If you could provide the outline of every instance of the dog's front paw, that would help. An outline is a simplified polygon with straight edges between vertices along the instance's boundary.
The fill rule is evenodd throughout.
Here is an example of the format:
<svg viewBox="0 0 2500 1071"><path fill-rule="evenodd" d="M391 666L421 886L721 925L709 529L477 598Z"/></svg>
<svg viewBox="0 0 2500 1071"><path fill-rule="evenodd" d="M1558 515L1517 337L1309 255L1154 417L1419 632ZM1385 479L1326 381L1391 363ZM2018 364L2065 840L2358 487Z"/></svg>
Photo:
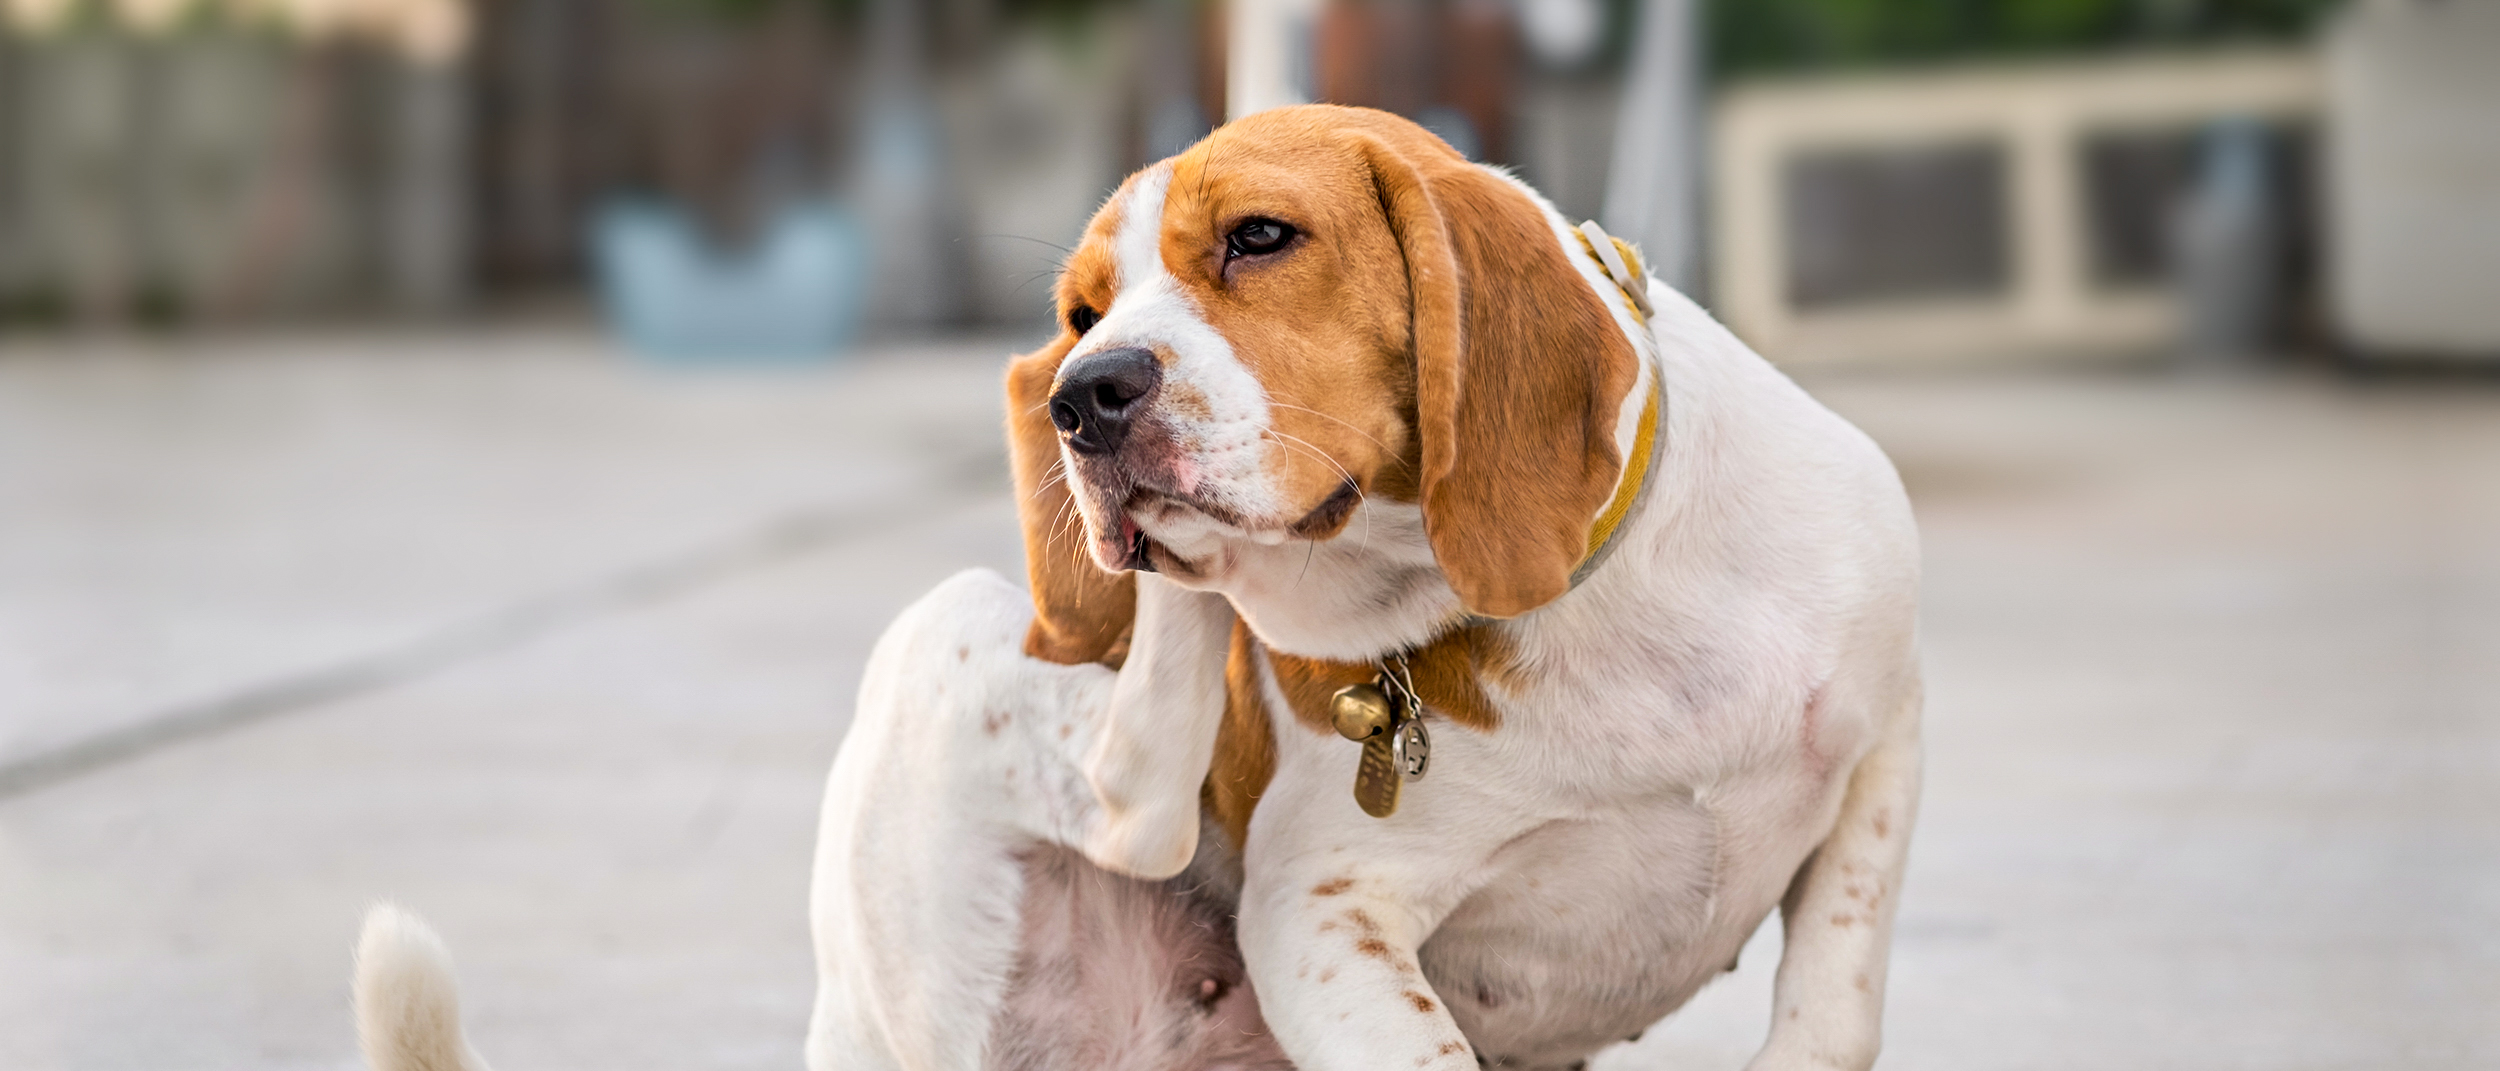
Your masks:
<svg viewBox="0 0 2500 1071"><path fill-rule="evenodd" d="M1089 861L1110 871L1145 880L1165 880L1180 873L1195 855L1201 824L1198 812L1169 813L1169 808L1124 809L1105 798L1103 813L1087 832L1081 848Z"/></svg>

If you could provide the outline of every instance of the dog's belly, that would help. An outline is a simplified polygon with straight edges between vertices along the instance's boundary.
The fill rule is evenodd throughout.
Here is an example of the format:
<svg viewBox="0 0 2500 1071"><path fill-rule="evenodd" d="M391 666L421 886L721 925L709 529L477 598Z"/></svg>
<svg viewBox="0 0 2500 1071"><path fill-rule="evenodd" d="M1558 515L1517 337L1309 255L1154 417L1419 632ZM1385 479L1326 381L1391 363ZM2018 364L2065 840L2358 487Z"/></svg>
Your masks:
<svg viewBox="0 0 2500 1071"><path fill-rule="evenodd" d="M1816 840L1807 822L1746 822L1684 793L1623 808L1610 816L1547 824L1507 845L1489 861L1499 875L1456 908L1420 951L1423 969L1489 1067L1561 1068L1648 1028L1729 967L1778 899Z"/></svg>

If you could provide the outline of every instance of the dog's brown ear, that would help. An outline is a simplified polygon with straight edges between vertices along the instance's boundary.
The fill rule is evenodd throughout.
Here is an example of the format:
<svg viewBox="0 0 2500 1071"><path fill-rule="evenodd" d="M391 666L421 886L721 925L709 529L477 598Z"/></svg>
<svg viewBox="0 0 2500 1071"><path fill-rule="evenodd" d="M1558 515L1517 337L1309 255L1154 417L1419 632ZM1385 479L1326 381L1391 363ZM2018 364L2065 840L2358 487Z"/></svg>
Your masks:
<svg viewBox="0 0 2500 1071"><path fill-rule="evenodd" d="M1088 557L1084 529L1064 475L1057 434L1047 415L1047 402L1059 366L1075 343L1074 335L1064 334L1038 351L1011 360L1006 377L1006 428L1014 484L1036 614L1024 645L1027 655L1062 664L1121 661L1135 613L1134 576L1104 572Z"/></svg>
<svg viewBox="0 0 2500 1071"><path fill-rule="evenodd" d="M1637 381L1637 357L1595 292L1573 266L1543 211L1519 188L1465 159L1419 127L1388 119L1356 134L1405 262L1411 306L1422 503L1427 533L1439 563L1467 610L1485 616L1510 618L1564 594L1623 467L1615 437L1621 403Z"/></svg>

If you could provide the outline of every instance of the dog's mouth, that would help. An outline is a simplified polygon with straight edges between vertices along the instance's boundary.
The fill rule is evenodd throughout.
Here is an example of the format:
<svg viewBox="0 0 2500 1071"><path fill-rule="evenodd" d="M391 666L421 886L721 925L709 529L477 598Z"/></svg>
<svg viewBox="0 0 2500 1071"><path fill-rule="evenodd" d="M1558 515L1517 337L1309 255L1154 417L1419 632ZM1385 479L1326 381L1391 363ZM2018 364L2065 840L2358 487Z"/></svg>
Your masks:
<svg viewBox="0 0 2500 1071"><path fill-rule="evenodd" d="M1158 571L1151 555L1155 544L1127 511L1123 509L1119 516L1119 528L1117 542L1124 555L1121 565L1121 569L1148 572Z"/></svg>
<svg viewBox="0 0 2500 1071"><path fill-rule="evenodd" d="M1220 551L1220 543L1238 539L1263 545L1277 545L1292 540L1324 540L1337 534L1363 499L1362 489L1349 479L1309 511L1286 523L1258 523L1227 506L1195 496L1147 487L1134 487L1113 512L1117 525L1097 544L1100 559L1117 569L1199 575L1205 572L1203 560Z"/></svg>
<svg viewBox="0 0 2500 1071"><path fill-rule="evenodd" d="M1203 543L1249 533L1237 511L1196 496L1156 488L1134 486L1114 511L1118 524L1101 557L1117 563L1117 568L1153 572L1197 573L1173 543L1201 553Z"/></svg>

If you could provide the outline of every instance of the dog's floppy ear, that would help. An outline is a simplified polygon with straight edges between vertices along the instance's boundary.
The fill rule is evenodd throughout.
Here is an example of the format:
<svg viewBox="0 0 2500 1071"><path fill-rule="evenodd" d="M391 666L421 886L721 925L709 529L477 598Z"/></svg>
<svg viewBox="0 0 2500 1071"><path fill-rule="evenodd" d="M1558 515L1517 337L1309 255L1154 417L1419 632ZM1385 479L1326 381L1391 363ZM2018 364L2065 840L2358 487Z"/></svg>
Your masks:
<svg viewBox="0 0 2500 1071"><path fill-rule="evenodd" d="M1011 465L1036 614L1025 642L1027 655L1062 664L1121 661L1135 613L1134 575L1108 573L1099 568L1087 554L1085 533L1065 478L1057 434L1047 414L1047 403L1058 368L1076 340L1066 333L1041 349L1012 360L1006 376L1006 422Z"/></svg>
<svg viewBox="0 0 2500 1071"><path fill-rule="evenodd" d="M1611 497L1623 465L1615 439L1621 403L1637 381L1637 357L1597 294L1574 268L1542 209L1511 182L1467 161L1417 126L1381 123L1354 135L1369 163L1382 206L1404 257L1411 305L1422 504L1428 538L1446 576L1468 611L1485 616L1510 618L1563 595L1588 546L1594 521Z"/></svg>

